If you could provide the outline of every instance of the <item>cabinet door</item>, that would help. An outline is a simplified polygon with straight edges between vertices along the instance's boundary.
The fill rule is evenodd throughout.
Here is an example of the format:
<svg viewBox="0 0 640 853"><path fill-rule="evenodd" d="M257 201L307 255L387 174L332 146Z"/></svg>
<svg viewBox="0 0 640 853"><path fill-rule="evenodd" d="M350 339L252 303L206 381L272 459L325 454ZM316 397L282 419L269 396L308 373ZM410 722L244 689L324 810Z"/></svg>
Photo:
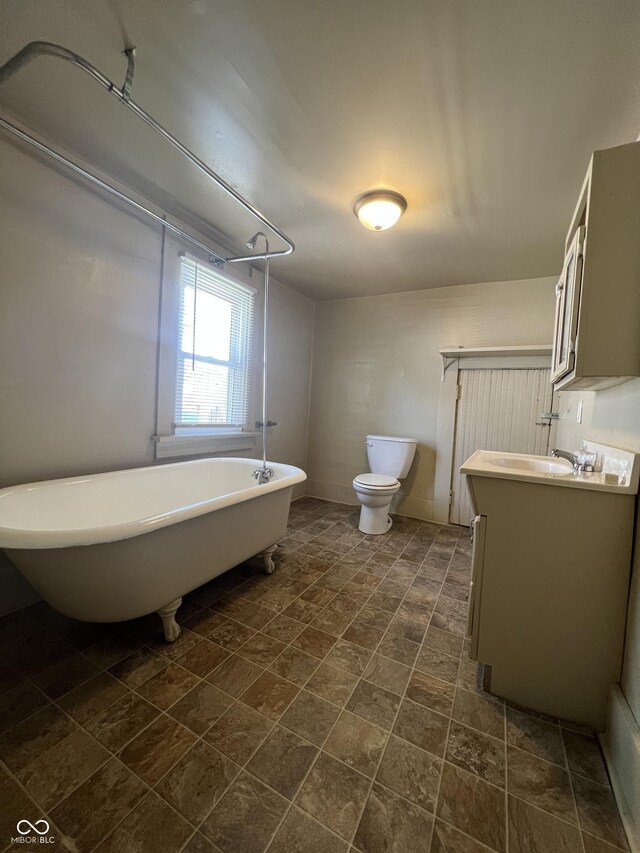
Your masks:
<svg viewBox="0 0 640 853"><path fill-rule="evenodd" d="M582 271L583 248L585 231L584 226L580 226L575 234L566 256L561 276L556 288L556 306L553 353L551 382L555 382L571 371L575 364L575 352Z"/></svg>
<svg viewBox="0 0 640 853"><path fill-rule="evenodd" d="M487 516L478 515L472 520L471 533L473 546L472 551L472 576L469 594L469 606L466 635L471 639L469 655L472 660L477 660L479 635L479 616L484 564L484 556Z"/></svg>

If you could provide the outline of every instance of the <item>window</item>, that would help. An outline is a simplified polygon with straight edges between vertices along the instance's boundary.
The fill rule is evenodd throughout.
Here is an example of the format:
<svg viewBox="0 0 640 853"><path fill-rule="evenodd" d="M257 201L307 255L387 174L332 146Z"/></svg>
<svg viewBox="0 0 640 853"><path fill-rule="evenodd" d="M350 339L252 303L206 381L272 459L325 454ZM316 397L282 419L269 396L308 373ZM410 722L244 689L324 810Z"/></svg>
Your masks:
<svg viewBox="0 0 640 853"><path fill-rule="evenodd" d="M254 293L243 285L225 276L213 268L183 255L180 265L176 382L174 421L175 430L212 428L241 429L246 428L248 419L251 343L253 321Z"/></svg>
<svg viewBox="0 0 640 853"><path fill-rule="evenodd" d="M253 450L256 433L249 428L254 416L252 401L255 379L255 365L252 357L256 292L249 284L250 271L233 268L221 270L183 251L175 241L167 239L165 243L159 344L157 421L154 438L156 459L232 450Z"/></svg>

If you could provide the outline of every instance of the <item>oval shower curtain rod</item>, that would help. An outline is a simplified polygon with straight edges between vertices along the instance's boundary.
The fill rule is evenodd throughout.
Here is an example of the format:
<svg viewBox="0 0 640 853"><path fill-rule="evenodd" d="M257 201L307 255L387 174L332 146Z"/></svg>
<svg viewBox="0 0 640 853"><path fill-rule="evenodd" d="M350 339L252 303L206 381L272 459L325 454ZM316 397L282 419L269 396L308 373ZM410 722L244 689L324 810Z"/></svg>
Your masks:
<svg viewBox="0 0 640 853"><path fill-rule="evenodd" d="M217 259L226 263L246 262L288 255L295 250L294 242L203 161L130 98L135 64L135 47L124 50L128 63L124 84L121 89L84 58L68 49L53 43L42 41L35 41L29 43L0 67L0 85L35 58L45 55L60 58L82 69L179 151L196 167L283 241L287 245L286 249L262 253L231 257L224 257L179 228L168 223L161 217L106 182L98 178L6 120L0 117L0 127L12 133L132 206L155 221L160 222L192 243L204 249Z"/></svg>

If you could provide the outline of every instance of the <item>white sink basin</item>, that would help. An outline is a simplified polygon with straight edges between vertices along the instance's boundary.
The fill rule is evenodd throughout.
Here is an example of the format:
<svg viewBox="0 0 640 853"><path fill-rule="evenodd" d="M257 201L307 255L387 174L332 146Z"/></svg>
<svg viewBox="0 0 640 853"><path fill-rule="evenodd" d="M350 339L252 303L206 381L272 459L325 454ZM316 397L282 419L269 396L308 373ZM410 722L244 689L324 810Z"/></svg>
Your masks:
<svg viewBox="0 0 640 853"><path fill-rule="evenodd" d="M574 470L572 466L567 460L544 457L530 456L515 454L503 454L493 461L493 464L509 469L547 474L563 475L564 476L573 474Z"/></svg>
<svg viewBox="0 0 640 853"><path fill-rule="evenodd" d="M576 488L634 494L638 492L639 464L640 456L632 452L584 441L583 449L596 453L599 471L589 472L577 472L566 459L546 456L479 450L474 453L461 467L461 473L468 475L510 479Z"/></svg>

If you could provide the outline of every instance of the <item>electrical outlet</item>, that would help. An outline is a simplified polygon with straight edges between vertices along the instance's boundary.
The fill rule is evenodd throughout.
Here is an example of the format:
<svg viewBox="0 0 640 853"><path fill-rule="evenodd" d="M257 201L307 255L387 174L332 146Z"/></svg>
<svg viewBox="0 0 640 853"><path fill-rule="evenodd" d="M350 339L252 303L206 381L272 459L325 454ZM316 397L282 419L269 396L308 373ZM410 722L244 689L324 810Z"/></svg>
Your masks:
<svg viewBox="0 0 640 853"><path fill-rule="evenodd" d="M583 401L579 400L577 404L576 415L576 419L578 424L582 424L583 414Z"/></svg>

